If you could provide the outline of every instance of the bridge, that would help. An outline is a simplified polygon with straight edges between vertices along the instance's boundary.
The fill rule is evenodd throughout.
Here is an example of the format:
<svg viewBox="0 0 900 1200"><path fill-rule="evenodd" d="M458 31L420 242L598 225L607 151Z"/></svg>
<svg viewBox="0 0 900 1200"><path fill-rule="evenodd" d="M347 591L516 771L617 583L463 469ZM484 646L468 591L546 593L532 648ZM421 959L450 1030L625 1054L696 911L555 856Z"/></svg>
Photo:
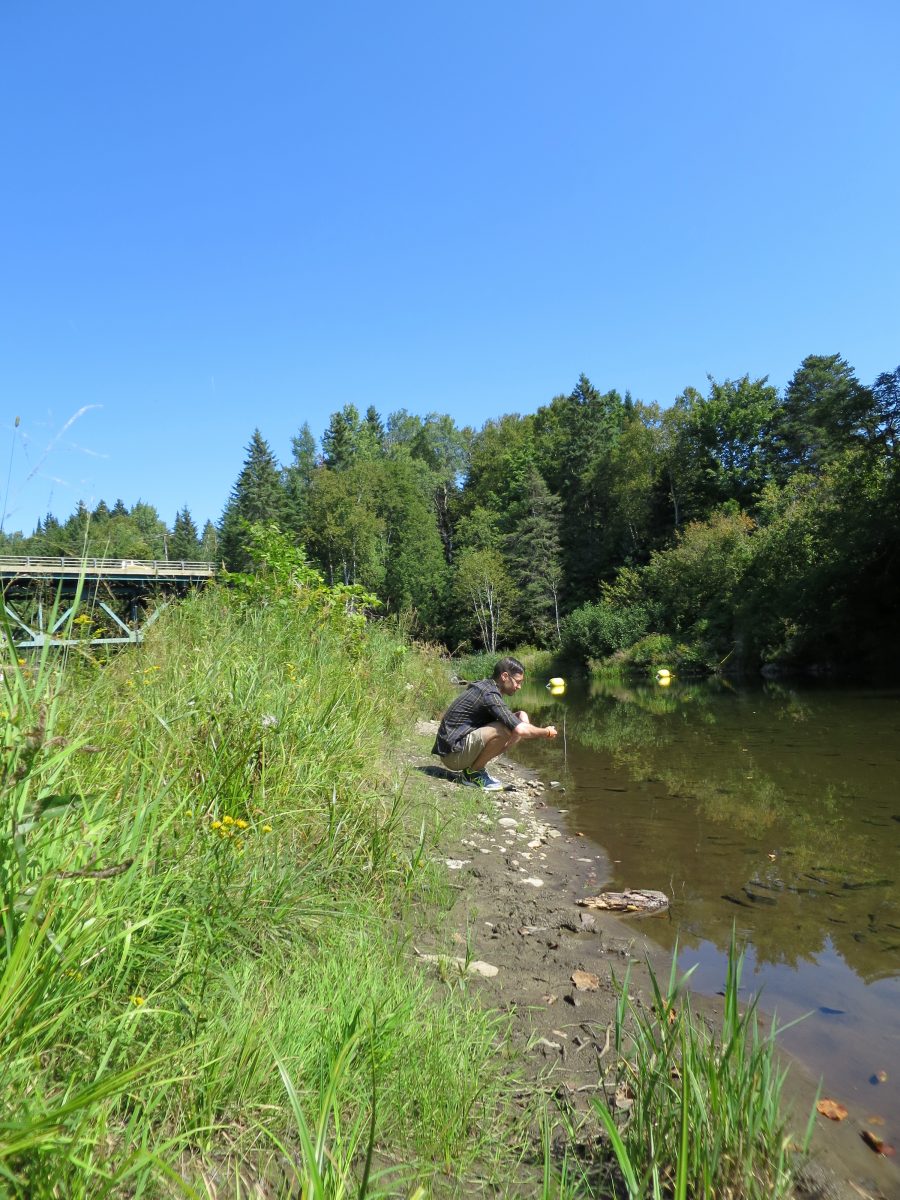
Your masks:
<svg viewBox="0 0 900 1200"><path fill-rule="evenodd" d="M0 556L0 583L7 628L5 634L0 631L0 642L11 642L18 649L34 649L39 647L139 643L173 595L184 595L190 588L204 585L217 575L218 565L207 562L179 560L137 560L128 558ZM113 623L114 636L74 637L70 619L81 604L101 609ZM130 622L123 621L106 600L116 600L130 608ZM151 613L142 617L141 606L151 600L155 604ZM22 599L30 600L33 611L26 615L22 611ZM53 598L47 606L48 593Z"/></svg>

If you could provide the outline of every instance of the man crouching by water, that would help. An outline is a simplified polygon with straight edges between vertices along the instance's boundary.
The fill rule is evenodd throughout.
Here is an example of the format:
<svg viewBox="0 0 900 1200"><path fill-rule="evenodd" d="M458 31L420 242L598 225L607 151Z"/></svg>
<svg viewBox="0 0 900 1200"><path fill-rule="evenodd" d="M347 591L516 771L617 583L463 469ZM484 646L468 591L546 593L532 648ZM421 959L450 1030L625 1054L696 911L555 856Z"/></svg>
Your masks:
<svg viewBox="0 0 900 1200"><path fill-rule="evenodd" d="M516 658L506 657L496 662L492 678L474 682L452 703L443 716L432 751L449 770L461 772L461 783L490 791L503 790L503 783L489 775L485 768L489 762L522 739L541 738L555 738L558 732L554 726L539 727L530 723L527 712L511 711L501 698L515 695L523 683L525 668Z"/></svg>

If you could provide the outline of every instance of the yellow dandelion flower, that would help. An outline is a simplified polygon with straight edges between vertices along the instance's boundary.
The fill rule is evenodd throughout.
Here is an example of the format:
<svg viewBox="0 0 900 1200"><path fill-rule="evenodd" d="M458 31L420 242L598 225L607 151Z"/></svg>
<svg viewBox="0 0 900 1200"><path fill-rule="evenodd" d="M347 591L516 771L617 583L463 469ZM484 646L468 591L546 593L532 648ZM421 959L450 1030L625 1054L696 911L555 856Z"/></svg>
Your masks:
<svg viewBox="0 0 900 1200"><path fill-rule="evenodd" d="M248 828L248 821L241 819L237 819L234 823L238 829L244 829Z"/></svg>
<svg viewBox="0 0 900 1200"><path fill-rule="evenodd" d="M193 818L194 816L194 811L192 810L187 810L186 814L188 818Z"/></svg>
<svg viewBox="0 0 900 1200"><path fill-rule="evenodd" d="M222 822L217 820L212 822L210 828L214 830L218 830L222 828Z"/></svg>
<svg viewBox="0 0 900 1200"><path fill-rule="evenodd" d="M262 826L262 833L268 833L272 832L272 826L267 824Z"/></svg>
<svg viewBox="0 0 900 1200"><path fill-rule="evenodd" d="M129 997L132 1004L136 1007L142 1007L145 1003L145 997L135 994Z"/></svg>
<svg viewBox="0 0 900 1200"><path fill-rule="evenodd" d="M228 826L234 824L234 818L226 814L222 819L222 824Z"/></svg>

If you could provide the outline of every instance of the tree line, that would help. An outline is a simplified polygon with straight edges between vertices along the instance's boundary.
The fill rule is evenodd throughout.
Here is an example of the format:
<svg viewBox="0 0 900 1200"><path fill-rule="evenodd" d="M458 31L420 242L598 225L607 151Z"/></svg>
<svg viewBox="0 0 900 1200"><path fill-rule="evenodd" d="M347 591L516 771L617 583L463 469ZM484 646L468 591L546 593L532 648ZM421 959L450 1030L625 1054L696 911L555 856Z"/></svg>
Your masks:
<svg viewBox="0 0 900 1200"><path fill-rule="evenodd" d="M689 386L667 409L614 391L601 392L582 374L574 387L529 415L508 414L487 420L479 430L457 426L451 415L363 412L351 403L332 415L318 446L307 423L293 437L290 462L280 465L259 430L254 431L241 469L217 528L208 523L200 536L185 509L169 534L150 505L74 514L63 526L49 517L13 553L60 553L49 544L75 546L82 532L91 546L116 535L114 554L160 557L160 537L169 556L223 559L233 571L253 565L248 530L254 523L277 523L332 583L361 584L421 637L494 652L502 645L529 643L589 660L615 659L638 664L662 661L707 669L757 666L763 662L838 664L892 660L900 541L900 471L895 450L900 427L900 367L864 385L840 354L805 358L782 393L764 378L709 379L705 393Z"/></svg>

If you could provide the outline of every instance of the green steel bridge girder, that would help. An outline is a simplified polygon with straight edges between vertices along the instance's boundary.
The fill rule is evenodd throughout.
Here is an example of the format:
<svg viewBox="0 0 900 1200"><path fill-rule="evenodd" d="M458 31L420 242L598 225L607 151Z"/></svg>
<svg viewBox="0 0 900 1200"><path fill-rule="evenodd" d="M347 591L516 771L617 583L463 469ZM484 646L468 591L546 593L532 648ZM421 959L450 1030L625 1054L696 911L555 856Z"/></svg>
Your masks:
<svg viewBox="0 0 900 1200"><path fill-rule="evenodd" d="M104 611L122 632L122 637L97 637L86 639L59 636L75 607L70 607L55 620L49 629L44 628L43 605L38 605L37 620L29 623L18 614L8 600L4 600L4 610L10 621L22 631L22 635L13 639L12 645L17 649L36 649L47 645L55 647L69 647L90 645L139 644L143 641L146 632L172 600L167 599L159 602L141 626L128 625L103 601L97 601L97 606Z"/></svg>
<svg viewBox="0 0 900 1200"><path fill-rule="evenodd" d="M36 649L45 646L61 647L140 644L146 633L175 595L183 595L193 587L201 586L217 575L215 564L197 562L5 557L0 557L0 583L8 626L8 634L0 633L0 641L10 641L16 649ZM85 638L73 637L69 622L77 601L82 595L94 607L100 608L113 624L116 636ZM130 602L131 622L127 623L97 594L102 585L111 597ZM25 619L16 608L17 598L24 595L33 598L36 592L38 597L35 619ZM50 585L57 598L47 622L40 591ZM139 604L150 599L154 601L153 609L142 622L138 622ZM62 612L63 597L72 600Z"/></svg>

